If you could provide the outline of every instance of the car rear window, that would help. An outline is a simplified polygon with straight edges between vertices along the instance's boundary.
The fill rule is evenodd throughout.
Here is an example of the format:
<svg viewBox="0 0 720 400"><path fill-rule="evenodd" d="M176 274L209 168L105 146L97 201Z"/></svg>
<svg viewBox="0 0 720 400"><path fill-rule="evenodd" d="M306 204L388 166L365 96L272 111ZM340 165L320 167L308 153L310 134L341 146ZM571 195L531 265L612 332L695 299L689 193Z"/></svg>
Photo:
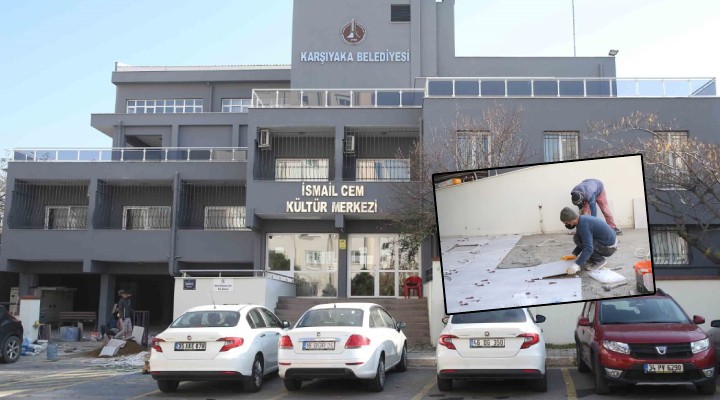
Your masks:
<svg viewBox="0 0 720 400"><path fill-rule="evenodd" d="M599 318L601 324L624 324L647 323L690 323L689 319L675 302L668 298L634 298L630 299L623 299L602 301L600 305Z"/></svg>
<svg viewBox="0 0 720 400"><path fill-rule="evenodd" d="M460 314L452 316L451 324L457 324L484 323L509 323L526 322L526 315L522 309L509 309L507 310L501 310L477 312L464 314Z"/></svg>
<svg viewBox="0 0 720 400"><path fill-rule="evenodd" d="M239 312L235 311L224 311L211 310L207 311L202 311L188 312L182 315L173 322L169 328L209 327L224 327L237 326L240 318Z"/></svg>
<svg viewBox="0 0 720 400"><path fill-rule="evenodd" d="M363 322L363 310L346 308L330 308L326 309L321 309L311 310L305 313L301 318L296 327L311 327L334 326L362 326Z"/></svg>

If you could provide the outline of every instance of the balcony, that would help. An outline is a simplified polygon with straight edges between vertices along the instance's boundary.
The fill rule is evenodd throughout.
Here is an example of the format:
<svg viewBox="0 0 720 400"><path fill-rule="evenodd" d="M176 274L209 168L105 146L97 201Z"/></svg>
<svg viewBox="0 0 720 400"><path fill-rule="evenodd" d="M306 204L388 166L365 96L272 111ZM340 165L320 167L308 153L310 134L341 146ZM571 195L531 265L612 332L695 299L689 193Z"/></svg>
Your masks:
<svg viewBox="0 0 720 400"><path fill-rule="evenodd" d="M237 161L242 162L247 161L247 147L148 147L140 148L126 147L124 148L80 149L14 149L12 161L29 162L233 162Z"/></svg>
<svg viewBox="0 0 720 400"><path fill-rule="evenodd" d="M425 97L458 97L463 98L486 97L517 97L521 98L532 97L548 98L557 97L612 98L699 97L716 97L716 79L710 78L538 78L452 77L454 78L426 78Z"/></svg>
<svg viewBox="0 0 720 400"><path fill-rule="evenodd" d="M252 107L257 108L420 108L425 94L423 89L415 89L409 88L407 89L254 89L252 97Z"/></svg>

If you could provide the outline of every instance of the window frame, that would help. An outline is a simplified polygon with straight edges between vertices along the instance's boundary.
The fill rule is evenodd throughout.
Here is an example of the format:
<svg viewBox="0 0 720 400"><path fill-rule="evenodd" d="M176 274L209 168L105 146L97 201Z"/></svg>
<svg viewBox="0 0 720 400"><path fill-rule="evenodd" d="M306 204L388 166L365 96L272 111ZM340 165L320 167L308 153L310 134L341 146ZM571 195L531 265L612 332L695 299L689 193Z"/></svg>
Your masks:
<svg viewBox="0 0 720 400"><path fill-rule="evenodd" d="M275 158L275 181L280 182L300 182L304 181L311 182L325 182L329 181L330 171L330 158ZM282 169L291 172L296 170L300 170L300 176L296 178L295 176L281 177L279 173ZM299 165L295 166L286 164L286 167L281 167L279 163L292 163L297 161ZM314 174L305 174L306 171L317 171L319 176L320 177L310 176ZM317 162L318 166L308 165L313 162ZM293 175L292 173L287 175Z"/></svg>
<svg viewBox="0 0 720 400"><path fill-rule="evenodd" d="M355 165L355 180L359 182L411 182L411 163L409 158L357 158ZM378 166L378 162L382 163L380 164L381 177L377 177ZM394 171L407 172L402 174L393 174ZM370 171L367 177L364 177L366 171ZM387 165L396 163L401 165ZM361 165L361 164L372 163L369 165Z"/></svg>
<svg viewBox="0 0 720 400"><path fill-rule="evenodd" d="M249 230L246 225L246 206L204 206L204 214L203 229L210 231ZM234 227L232 223L228 223L223 227L209 227L209 223L208 211L217 211L220 210L226 210L224 218L225 221L232 222L239 217L239 222L237 227ZM232 215L232 210L237 210L238 215Z"/></svg>
<svg viewBox="0 0 720 400"><path fill-rule="evenodd" d="M687 242L683 238L679 236L679 228L671 226L652 226L650 229L650 235L652 252L651 257L653 265L664 266L688 266L691 264L690 255L690 247ZM667 240L663 243L663 250L669 250L665 254L656 254L659 248L658 243L660 236L664 236ZM673 252L676 248L680 250L680 253ZM676 239L676 243L671 242Z"/></svg>
<svg viewBox="0 0 720 400"><path fill-rule="evenodd" d="M87 230L87 213L88 205L51 205L49 206L45 206L44 227L45 230ZM61 228L49 227L50 219L50 209L67 209L68 211L66 226ZM84 209L85 211L84 219L72 214L74 209ZM82 225L79 227L72 227L72 225Z"/></svg>
<svg viewBox="0 0 720 400"><path fill-rule="evenodd" d="M491 165L492 161L491 153L492 149L491 131L481 130L465 129L456 131L456 137L457 141L455 151L456 159L470 164L462 167L462 169L470 169L483 167L478 159L478 146L482 146L485 147L484 151L487 157L487 163ZM464 156L463 151L469 151L469 153ZM488 146L484 146L485 142L485 138Z"/></svg>
<svg viewBox="0 0 720 400"><path fill-rule="evenodd" d="M166 230L172 228L172 206L123 206L123 215L122 230ZM154 208L161 209L165 209L169 210L170 217L168 223L169 221L168 227L151 227L149 223L151 219L150 214L150 210ZM145 210L146 214L143 219L143 228L127 228L128 214L128 210Z"/></svg>
<svg viewBox="0 0 720 400"><path fill-rule="evenodd" d="M578 159L580 154L579 137L579 131L544 131L544 162L554 162L572 160ZM552 140L556 140L559 158L556 160L548 160L548 141ZM563 142L570 138L574 139L575 155L567 156L565 155L563 150L567 150ZM555 138L551 138L551 136L556 136Z"/></svg>
<svg viewBox="0 0 720 400"><path fill-rule="evenodd" d="M671 146L678 144L686 144L690 137L688 131L680 130L669 130L665 131L659 131L653 132L653 139L656 140L664 141ZM672 170L667 173L672 175L675 169L678 173L688 174L687 168L683 163L682 159L673 155L672 150L668 150L666 155L668 164ZM686 190L683 187L672 183L666 183L660 182L659 190ZM666 173L658 172L660 176L664 175Z"/></svg>
<svg viewBox="0 0 720 400"><path fill-rule="evenodd" d="M221 98L221 113L248 113L249 109L252 104L252 98ZM234 110L237 109L237 111Z"/></svg>
<svg viewBox="0 0 720 400"><path fill-rule="evenodd" d="M390 23L410 23L412 20L412 11L411 4L390 4ZM400 13L404 17L406 11L407 13L407 19L397 19L399 16L394 13ZM404 9L407 8L407 11Z"/></svg>
<svg viewBox="0 0 720 400"><path fill-rule="evenodd" d="M204 99L200 98L189 98L187 99L126 99L126 114L167 114L190 113L200 113L204 112ZM188 107L191 110L187 111ZM162 110L161 113L157 111Z"/></svg>

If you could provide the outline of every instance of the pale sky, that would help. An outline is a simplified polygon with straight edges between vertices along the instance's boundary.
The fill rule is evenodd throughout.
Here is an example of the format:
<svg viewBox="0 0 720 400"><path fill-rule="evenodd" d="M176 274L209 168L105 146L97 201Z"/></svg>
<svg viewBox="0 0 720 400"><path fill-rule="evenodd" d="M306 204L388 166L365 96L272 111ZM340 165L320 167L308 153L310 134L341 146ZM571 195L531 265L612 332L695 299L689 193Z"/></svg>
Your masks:
<svg viewBox="0 0 720 400"><path fill-rule="evenodd" d="M291 55L292 0L237 1L215 0L186 2L166 0L112 2L95 0L54 1L53 0L5 2L0 20L0 149L25 147L105 147L111 145L111 139L90 127L90 114L109 113L114 110L115 88L110 81L115 61L133 65L188 65L289 64ZM720 35L720 0L607 0L601 1L575 0L577 56L605 56L610 49L618 49L617 70L618 77L720 77L720 58L716 42ZM456 0L456 56L573 56L571 0Z"/></svg>

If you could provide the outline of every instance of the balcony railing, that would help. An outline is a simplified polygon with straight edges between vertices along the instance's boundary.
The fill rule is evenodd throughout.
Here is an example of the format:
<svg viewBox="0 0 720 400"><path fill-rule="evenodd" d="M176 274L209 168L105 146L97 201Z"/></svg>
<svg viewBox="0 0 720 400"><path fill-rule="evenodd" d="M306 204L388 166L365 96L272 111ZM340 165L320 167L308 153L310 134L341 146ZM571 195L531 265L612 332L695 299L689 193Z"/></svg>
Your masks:
<svg viewBox="0 0 720 400"><path fill-rule="evenodd" d="M207 269L197 270L183 269L179 271L184 278L189 277L217 276L218 278L227 277L248 277L252 278L257 277L263 277L284 282L296 284L297 280L293 277L270 271L257 269L241 270L225 270Z"/></svg>
<svg viewBox="0 0 720 400"><path fill-rule="evenodd" d="M198 147L191 147L135 148L129 147L127 148L78 149L14 149L12 161L35 162L160 162L218 162L247 161L247 147L214 147L210 148Z"/></svg>
<svg viewBox="0 0 720 400"><path fill-rule="evenodd" d="M708 97L716 97L716 80L712 78L553 78L502 78L455 77L451 78L426 78L425 97L550 97Z"/></svg>
<svg viewBox="0 0 720 400"><path fill-rule="evenodd" d="M252 107L259 108L319 108L323 107L332 108L418 108L422 106L422 102L425 94L423 89L254 89L252 99Z"/></svg>

